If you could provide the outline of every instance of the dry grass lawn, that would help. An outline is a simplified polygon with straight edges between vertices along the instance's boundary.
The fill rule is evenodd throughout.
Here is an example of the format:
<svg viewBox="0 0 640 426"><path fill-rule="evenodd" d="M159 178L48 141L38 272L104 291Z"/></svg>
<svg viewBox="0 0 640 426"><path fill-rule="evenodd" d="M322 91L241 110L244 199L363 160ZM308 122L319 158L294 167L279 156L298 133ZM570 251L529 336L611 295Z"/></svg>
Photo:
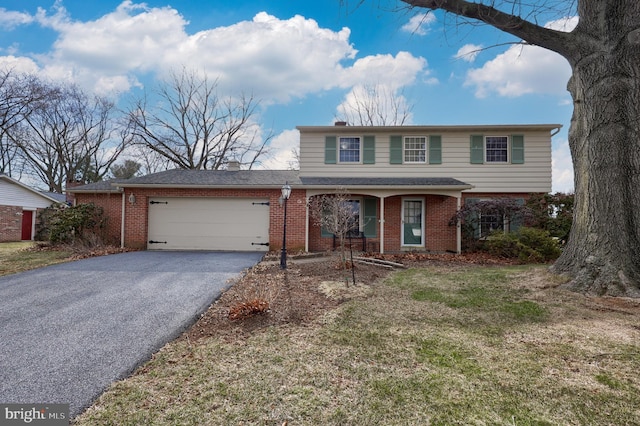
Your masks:
<svg viewBox="0 0 640 426"><path fill-rule="evenodd" d="M545 266L481 265L470 259L447 260L426 257L412 260L410 269L386 273L375 267L357 266L358 285L345 286L341 273L330 260L292 263L285 274L275 265L259 264L223 296L186 335L167 345L127 379L114 384L101 398L74 422L79 425L529 425L640 425L640 300L585 297L562 290L558 278L548 274ZM235 321L227 319L230 308L253 297L268 300L271 312Z"/></svg>

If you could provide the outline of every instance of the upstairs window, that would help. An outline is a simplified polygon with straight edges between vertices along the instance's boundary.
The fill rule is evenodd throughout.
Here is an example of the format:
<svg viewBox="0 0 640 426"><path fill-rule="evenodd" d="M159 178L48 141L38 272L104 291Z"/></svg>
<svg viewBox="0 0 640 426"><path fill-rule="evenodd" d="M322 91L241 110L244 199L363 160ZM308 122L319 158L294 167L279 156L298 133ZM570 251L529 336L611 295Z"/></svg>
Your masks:
<svg viewBox="0 0 640 426"><path fill-rule="evenodd" d="M524 135L496 136L470 135L470 164L525 164L525 141Z"/></svg>
<svg viewBox="0 0 640 426"><path fill-rule="evenodd" d="M360 137L339 137L339 162L344 163L360 163L361 142Z"/></svg>
<svg viewBox="0 0 640 426"><path fill-rule="evenodd" d="M486 163L506 163L508 160L508 136L489 136L485 138L485 147Z"/></svg>
<svg viewBox="0 0 640 426"><path fill-rule="evenodd" d="M389 164L427 164L437 165L442 164L442 139L441 135L413 136L391 135L389 139Z"/></svg>
<svg viewBox="0 0 640 426"><path fill-rule="evenodd" d="M426 155L427 141L426 137L404 137L404 163L426 163Z"/></svg>

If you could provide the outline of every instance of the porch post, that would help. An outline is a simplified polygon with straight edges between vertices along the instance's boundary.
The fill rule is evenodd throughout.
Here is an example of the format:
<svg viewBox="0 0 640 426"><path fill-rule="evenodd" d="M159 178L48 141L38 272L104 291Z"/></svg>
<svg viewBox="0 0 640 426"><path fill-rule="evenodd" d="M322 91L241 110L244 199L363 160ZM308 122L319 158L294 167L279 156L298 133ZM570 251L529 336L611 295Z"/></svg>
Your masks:
<svg viewBox="0 0 640 426"><path fill-rule="evenodd" d="M305 252L309 252L309 201L308 203L309 198L308 194L305 194L305 205L306 203L305 212Z"/></svg>
<svg viewBox="0 0 640 426"><path fill-rule="evenodd" d="M456 227L457 249L457 254L461 254L461 241L462 237L461 228L461 222L459 217L457 220ZM457 198L457 210L458 212L461 208L461 193Z"/></svg>
<svg viewBox="0 0 640 426"><path fill-rule="evenodd" d="M385 209L384 204L385 197L381 195L380 200L380 254L384 254L384 243L385 237L384 228L385 220L384 213Z"/></svg>

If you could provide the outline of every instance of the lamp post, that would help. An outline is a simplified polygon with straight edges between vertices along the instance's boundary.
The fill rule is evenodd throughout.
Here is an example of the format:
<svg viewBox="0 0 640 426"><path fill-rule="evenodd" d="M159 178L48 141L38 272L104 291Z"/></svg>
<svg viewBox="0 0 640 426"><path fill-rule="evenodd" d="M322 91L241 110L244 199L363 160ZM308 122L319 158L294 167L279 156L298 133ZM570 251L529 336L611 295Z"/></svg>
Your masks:
<svg viewBox="0 0 640 426"><path fill-rule="evenodd" d="M291 188L287 181L281 189L281 193L284 206L284 215L283 238L281 253L280 264L281 269L287 269L286 258L286 237L287 215L287 201L290 196L291 192Z"/></svg>

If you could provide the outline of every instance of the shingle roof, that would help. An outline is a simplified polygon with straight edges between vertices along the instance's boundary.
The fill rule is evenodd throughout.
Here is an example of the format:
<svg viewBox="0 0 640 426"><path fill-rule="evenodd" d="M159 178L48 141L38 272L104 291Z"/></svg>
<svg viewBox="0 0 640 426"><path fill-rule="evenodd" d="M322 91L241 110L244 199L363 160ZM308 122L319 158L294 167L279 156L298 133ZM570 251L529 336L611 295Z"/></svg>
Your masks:
<svg viewBox="0 0 640 426"><path fill-rule="evenodd" d="M68 189L67 192L117 192L119 187L171 187L175 188L186 187L252 187L267 188L280 187L286 182L293 186L325 187L426 187L441 187L453 188L461 190L470 188L473 186L456 179L444 177L440 178L412 177L396 178L392 177L378 178L352 177L299 177L299 171L283 170L242 170L238 171L218 170L193 170L175 169L126 180L118 179L93 183Z"/></svg>
<svg viewBox="0 0 640 426"><path fill-rule="evenodd" d="M291 185L301 185L297 171L285 170L241 170L237 171L219 170L191 170L175 169L135 178L122 182L118 185L123 187L142 186L156 186L189 187L195 186L216 187L232 186L237 187L281 187L286 181Z"/></svg>
<svg viewBox="0 0 640 426"><path fill-rule="evenodd" d="M67 188L66 188L65 192L73 193L76 192L119 192L117 188L114 184L120 183L126 181L126 179L112 179L110 180L103 181Z"/></svg>
<svg viewBox="0 0 640 426"><path fill-rule="evenodd" d="M352 186L373 186L382 187L387 186L391 187L402 186L427 186L466 187L472 186L456 179L444 177L440 178L411 177L403 178L376 178L354 177L301 177L302 184L306 186L335 186L333 187L343 186L347 187Z"/></svg>

